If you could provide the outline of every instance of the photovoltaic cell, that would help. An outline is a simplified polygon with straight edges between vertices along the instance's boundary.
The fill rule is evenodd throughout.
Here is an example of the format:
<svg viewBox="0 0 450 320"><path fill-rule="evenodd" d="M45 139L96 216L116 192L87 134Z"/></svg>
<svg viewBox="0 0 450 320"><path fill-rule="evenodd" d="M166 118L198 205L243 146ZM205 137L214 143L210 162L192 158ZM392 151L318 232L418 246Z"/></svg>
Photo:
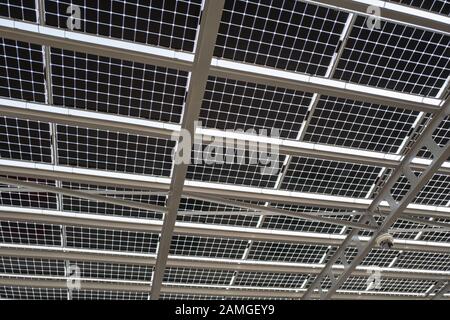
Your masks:
<svg viewBox="0 0 450 320"><path fill-rule="evenodd" d="M17 99L38 102L45 102L45 91L43 58L42 47L37 45L8 39L0 38L0 96Z"/></svg>
<svg viewBox="0 0 450 320"><path fill-rule="evenodd" d="M81 109L168 122L180 122L186 90L188 76L187 72L170 69L110 58L51 48L52 83L54 104Z"/></svg>
<svg viewBox="0 0 450 320"><path fill-rule="evenodd" d="M72 293L72 299L75 300L148 300L149 294L144 292L132 292L110 291L88 290L74 290Z"/></svg>
<svg viewBox="0 0 450 320"><path fill-rule="evenodd" d="M380 167L361 165L342 162L300 157L292 157L290 165L282 182L280 189L293 191L317 193L340 196L363 198L366 196L374 183L381 169Z"/></svg>
<svg viewBox="0 0 450 320"><path fill-rule="evenodd" d="M172 165L171 151L176 142L167 140L107 131L58 125L57 127L58 143L58 160L60 165L67 165L87 168L131 173L138 174L160 176L169 176Z"/></svg>
<svg viewBox="0 0 450 320"><path fill-rule="evenodd" d="M80 271L80 277L84 279L101 279L118 280L141 281L151 281L153 267L148 266L144 266L124 264L117 264L98 262L90 262L74 261L70 261L68 265L74 265L78 267Z"/></svg>
<svg viewBox="0 0 450 320"><path fill-rule="evenodd" d="M63 261L32 258L4 257L0 257L0 273L6 274L23 275L28 275L33 276L37 275L42 276L65 276L65 267Z"/></svg>
<svg viewBox="0 0 450 320"><path fill-rule="evenodd" d="M367 18L360 16L357 17L342 56L339 61L334 77L345 81L408 93L432 97L436 96L450 74L450 36L381 20L381 28L370 30L366 23Z"/></svg>
<svg viewBox="0 0 450 320"><path fill-rule="evenodd" d="M259 133L262 130L266 129L268 134L274 134L271 129L278 129L278 135L282 138L296 139L306 115L308 107L312 98L312 94L303 92L234 80L213 77L209 77L206 88L205 94L199 119L204 127L226 130L254 130Z"/></svg>
<svg viewBox="0 0 450 320"><path fill-rule="evenodd" d="M107 1L61 0L45 1L45 19L47 25L63 28L68 28L67 22L70 16L67 12L69 6L76 6L80 9L81 18L80 31L93 34L170 48L178 50L193 51L195 43L196 34L200 19L201 0L141 1L125 1L121 0Z"/></svg>
<svg viewBox="0 0 450 320"><path fill-rule="evenodd" d="M303 73L324 76L333 56L337 49L348 15L347 13L298 1L240 1L226 0L214 53L217 57Z"/></svg>
<svg viewBox="0 0 450 320"><path fill-rule="evenodd" d="M304 140L310 142L356 148L389 153L396 153L404 140L408 135L420 112L411 111L368 103L359 102L351 100L331 97L321 96L315 108L313 115L307 128Z"/></svg>

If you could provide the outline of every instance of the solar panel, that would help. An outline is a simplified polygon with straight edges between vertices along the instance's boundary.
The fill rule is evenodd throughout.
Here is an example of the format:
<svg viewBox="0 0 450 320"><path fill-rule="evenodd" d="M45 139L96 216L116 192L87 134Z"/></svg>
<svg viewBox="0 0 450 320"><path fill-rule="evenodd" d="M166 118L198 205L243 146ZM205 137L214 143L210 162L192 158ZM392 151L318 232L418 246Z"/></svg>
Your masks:
<svg viewBox="0 0 450 320"><path fill-rule="evenodd" d="M32 0L4 0L0 5L0 16L2 16L15 19L28 21L32 22L36 22L36 6L35 8L36 1Z"/></svg>
<svg viewBox="0 0 450 320"><path fill-rule="evenodd" d="M362 165L311 158L299 157L293 157L281 185L281 189L293 191L318 193L325 194L361 198L365 198L375 182L381 169L380 167Z"/></svg>
<svg viewBox="0 0 450 320"><path fill-rule="evenodd" d="M97 2L88 2L81 0L68 0L56 1L45 1L45 20L47 25L63 28L67 28L67 21L69 17L67 13L69 6L78 6L82 20L80 27L81 31L88 33L109 37L113 37L134 42L144 43L186 51L193 51L195 44L196 34L200 18L201 0L161 1L152 1L151 4L145 1L126 1L120 0Z"/></svg>
<svg viewBox="0 0 450 320"><path fill-rule="evenodd" d="M216 57L298 72L324 76L335 52L337 50L341 34L344 28L348 15L347 13L298 1L236 1L226 0L214 53Z"/></svg>
<svg viewBox="0 0 450 320"><path fill-rule="evenodd" d="M292 139L296 139L301 128L302 123L305 119L309 105L312 99L312 94L286 89L233 80L214 77L209 77L199 119L205 127L226 130L244 130L242 131L254 130L259 133L263 130L267 130L267 134L271 134L274 128L278 129L279 137Z"/></svg>
<svg viewBox="0 0 450 320"><path fill-rule="evenodd" d="M425 1L421 0L387 0L389 1L418 8L440 14L448 16L450 15L450 3L446 0L429 0Z"/></svg>
<svg viewBox="0 0 450 320"><path fill-rule="evenodd" d="M381 29L368 30L366 18L359 16L356 20L345 48L337 66L334 77L338 79L385 89L391 89L396 91L432 97L436 97L445 82L450 75L450 49L448 45L450 39L449 35L437 33L381 20Z"/></svg>
<svg viewBox="0 0 450 320"><path fill-rule="evenodd" d="M58 145L58 158L59 164L63 165L113 171L124 172L147 175L162 176L170 176L172 164L171 152L175 144L174 141L120 133L75 127L57 125Z"/></svg>
<svg viewBox="0 0 450 320"><path fill-rule="evenodd" d="M187 72L104 57L97 56L65 50L51 48L52 87L54 104L74 108L126 116L170 122L180 122L186 90L188 76Z"/></svg>
<svg viewBox="0 0 450 320"><path fill-rule="evenodd" d="M39 102L45 102L45 93L43 56L42 47L37 45L3 38L0 38L0 56L1 60L0 69L0 96L17 99Z"/></svg>
<svg viewBox="0 0 450 320"><path fill-rule="evenodd" d="M450 37L445 30L445 19L450 16L449 1L387 0L404 5L405 9L386 8L397 14L381 18L380 28L368 28L368 13L356 5L351 11L317 1L225 0L225 7L216 17L218 32L212 29L209 9L220 1L188 0L144 1L118 0L98 2L75 0L4 0L0 5L0 25L7 35L0 40L0 166L5 178L75 191L166 208L168 214L7 184L0 184L0 280L12 279L20 285L0 285L0 299L147 300L157 296L161 284L161 299L198 299L231 300L300 298L320 280L322 289L335 287L329 276L317 277L323 266L344 270L342 259L330 264L340 241L350 234L372 201L386 188L386 182L447 103L450 77ZM370 297L433 298L443 285L438 282L450 272L448 214L450 181L446 164L429 178L403 213L390 218L373 211L373 219L395 237L393 248L370 247L368 253L336 290L340 297ZM165 134L189 127L194 120L201 121L196 133L204 140L192 140L191 161L186 168L173 161L173 155L181 145ZM93 289L73 290L50 288L70 278L70 266L75 264ZM259 134L258 142L268 142L267 137L274 136L282 152L272 150L269 164L256 144L234 138ZM443 148L450 139L450 122L448 114L431 136ZM125 55L139 45L150 46L154 65L133 61L135 55ZM404 175L390 190L395 200L401 200L412 186ZM162 230L132 231L119 227L137 221L161 226ZM153 122L144 132L126 132L138 119ZM364 246L376 231L363 228L357 232ZM296 212L329 219L328 223L295 217ZM80 28L73 29L67 21L80 9ZM343 251L349 262L357 256L356 243ZM97 44L94 54L83 52L88 38ZM380 283L370 282L372 271L382 268ZM64 223L64 215L85 221L81 224ZM416 156L430 160L433 155L425 148ZM421 19L414 20L410 8L422 10ZM71 113L73 109L89 111L89 118ZM174 232L170 232L170 217L176 218ZM418 178L424 170L415 165L414 173ZM125 46L116 48L112 44L119 39ZM428 168L427 162L420 159L421 167ZM213 57L206 55L209 44ZM170 246L166 262L164 250ZM181 60L185 68L177 69ZM206 32L198 32L206 24ZM46 32L55 32L47 39Z"/></svg>
<svg viewBox="0 0 450 320"><path fill-rule="evenodd" d="M412 129L419 113L390 107L325 96L321 96L314 110L313 115L305 133L304 140L316 143L335 145L381 152L392 153L396 153Z"/></svg>

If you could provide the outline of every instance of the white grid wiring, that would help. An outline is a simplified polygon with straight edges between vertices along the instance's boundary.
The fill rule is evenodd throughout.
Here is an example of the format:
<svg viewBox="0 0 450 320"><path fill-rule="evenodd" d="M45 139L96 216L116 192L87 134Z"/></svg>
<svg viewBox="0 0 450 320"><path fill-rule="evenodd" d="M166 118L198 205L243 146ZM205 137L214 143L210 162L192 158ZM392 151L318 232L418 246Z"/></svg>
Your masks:
<svg viewBox="0 0 450 320"><path fill-rule="evenodd" d="M135 265L95 262L69 261L69 265L73 265L77 266L80 270L80 277L84 279L97 279L118 280L139 281L143 281L147 282L151 281L153 268L152 266Z"/></svg>
<svg viewBox="0 0 450 320"><path fill-rule="evenodd" d="M342 226L308 220L282 215L266 215L260 228L273 229L277 229L302 232L311 232L331 234L340 234L343 228ZM280 204L271 203L271 206L288 211L304 213L327 213L326 218L334 218L338 220L345 220L350 221L352 217L351 215L345 216L347 215L337 216L333 215L333 213L338 213L345 212L345 210L341 210L320 208L308 207L296 205Z"/></svg>
<svg viewBox="0 0 450 320"><path fill-rule="evenodd" d="M108 215L114 215L137 218L154 219L160 220L162 218L162 214L151 211L140 209L122 206L101 202L66 196L62 196L62 207L63 211ZM155 205L164 206L166 201L166 195L155 195L149 194L149 191L136 191L139 193L133 194L127 193L134 191L117 188L103 188L98 186L88 185L81 185L77 183L62 182L62 187L74 190L87 191L97 191L100 195L102 191L106 193L108 197L143 203L153 204ZM113 194L108 194L109 191Z"/></svg>
<svg viewBox="0 0 450 320"><path fill-rule="evenodd" d="M410 294L414 293L421 294L425 294L429 288L433 285L434 281L430 280L423 280L401 279L391 279L383 278L381 273L380 284L379 282L380 289L375 286L368 286L367 281L369 279L362 277L349 277L339 290L366 291L388 292L397 293L406 293Z"/></svg>
<svg viewBox="0 0 450 320"><path fill-rule="evenodd" d="M248 254L247 259L250 260L275 261L284 262L309 263L313 264L322 262L320 260L328 249L328 246L318 245L311 245L288 243L284 243L261 241L254 241Z"/></svg>
<svg viewBox="0 0 450 320"><path fill-rule="evenodd" d="M17 99L39 102L45 102L44 66L43 61L42 47L37 45L8 39L0 38L0 96Z"/></svg>
<svg viewBox="0 0 450 320"><path fill-rule="evenodd" d="M67 28L66 22L68 17L66 11L70 4L79 6L82 18L81 30L84 32L109 37L113 37L134 42L142 43L166 47L178 50L193 51L195 44L197 29L200 20L201 0L154 1L150 3L146 1L125 1L121 0L105 1L63 0L45 1L46 24L63 28Z"/></svg>
<svg viewBox="0 0 450 320"><path fill-rule="evenodd" d="M50 127L48 123L20 119L7 117L0 117L0 135L2 138L0 141L0 157L6 159L23 160L37 162L42 162L51 163L51 138Z"/></svg>
<svg viewBox="0 0 450 320"><path fill-rule="evenodd" d="M174 235L172 239L170 251L170 255L194 256L213 258L220 258L239 259L243 254L249 241L243 240L206 237L175 235Z"/></svg>
<svg viewBox="0 0 450 320"><path fill-rule="evenodd" d="M36 15L35 0L3 0L0 4L0 16L6 17L19 20L23 20L31 22L36 22Z"/></svg>
<svg viewBox="0 0 450 320"><path fill-rule="evenodd" d="M42 192L34 191L21 191L21 188L17 188L16 186L12 185L11 186L0 184L0 205L9 206L27 207L45 209L57 209L57 195L53 193ZM55 181L53 180L39 179L22 177L6 176L6 178L46 185L55 186Z"/></svg>
<svg viewBox="0 0 450 320"><path fill-rule="evenodd" d="M188 72L110 58L51 48L52 87L54 104L74 108L167 122L180 123L187 88Z"/></svg>
<svg viewBox="0 0 450 320"><path fill-rule="evenodd" d="M241 81L219 78L210 76L207 83L199 119L204 127L226 130L256 130L256 132L266 129L269 136L274 128L279 129L279 137L283 138L296 139L306 115L313 95L309 93L287 89L257 84Z"/></svg>
<svg viewBox="0 0 450 320"><path fill-rule="evenodd" d="M123 133L57 125L58 153L58 164L94 169L123 172L146 175L161 176L170 176L172 165L172 159L171 155L175 142L169 140L139 136Z"/></svg>
<svg viewBox="0 0 450 320"><path fill-rule="evenodd" d="M278 273L258 272L239 272L234 283L237 286L260 287L283 288L301 288L309 276L301 274Z"/></svg>
<svg viewBox="0 0 450 320"><path fill-rule="evenodd" d="M0 273L4 274L27 275L33 276L37 275L42 276L65 276L65 267L64 262L56 260L52 260L35 258L30 258L8 257L0 257Z"/></svg>
<svg viewBox="0 0 450 320"><path fill-rule="evenodd" d="M62 300L67 299L67 289L45 288L26 287L12 286L0 286L0 299L25 300Z"/></svg>
<svg viewBox="0 0 450 320"><path fill-rule="evenodd" d="M55 246L61 246L61 227L58 225L53 225L27 222L5 221L0 221L0 243L30 245Z"/></svg>
<svg viewBox="0 0 450 320"><path fill-rule="evenodd" d="M256 227L260 216L256 214L249 214L250 210L240 208L231 206L227 206L207 201L205 201L189 198L181 198L178 214L178 221L188 222L210 224L226 225L246 227ZM241 212L244 214L236 214L236 212ZM206 214L209 212L213 214ZM201 214L194 214L199 213Z"/></svg>
<svg viewBox="0 0 450 320"><path fill-rule="evenodd" d="M340 196L360 198L364 198L376 181L378 175L382 168L378 167L326 160L312 158L296 157L292 157L291 162L281 183L280 189L293 191L317 193Z"/></svg>
<svg viewBox="0 0 450 320"><path fill-rule="evenodd" d="M419 114L419 112L405 110L368 103L359 102L347 99L343 99L325 96L321 96L305 133L304 140L310 142L356 148L387 153L396 153L404 140L406 138Z"/></svg>
<svg viewBox="0 0 450 320"><path fill-rule="evenodd" d="M443 232L441 231L425 231L420 235L420 240L426 241L441 242L449 243L450 241L450 232L448 231ZM445 223L450 225L450 220L448 219L434 219L434 221L442 223Z"/></svg>
<svg viewBox="0 0 450 320"><path fill-rule="evenodd" d="M232 150L233 154L233 161L227 160L227 151L225 139L221 141L215 141L210 144L195 144L192 153L191 164L189 165L186 179L191 180L250 186L262 188L273 188L276 182L285 157L280 155L275 154L277 160L270 160L270 163L265 164L257 150L252 147L248 147L248 142L245 148L235 143L235 148ZM206 157L216 158L210 161ZM271 152L269 146L267 151ZM270 153L269 156L275 158Z"/></svg>
<svg viewBox="0 0 450 320"><path fill-rule="evenodd" d="M229 283L234 273L233 271L221 270L194 269L186 268L167 268L165 272L163 283L169 283L173 285L177 283L184 284L192 284L215 285L225 285Z"/></svg>
<svg viewBox="0 0 450 320"><path fill-rule="evenodd" d="M405 5L411 6L436 13L448 16L450 15L450 2L447 0L387 0L393 2L394 2Z"/></svg>
<svg viewBox="0 0 450 320"><path fill-rule="evenodd" d="M148 293L142 292L131 292L111 291L89 290L72 290L72 300L148 300Z"/></svg>
<svg viewBox="0 0 450 320"><path fill-rule="evenodd" d="M397 260L393 266L397 268L414 269L431 270L446 271L450 271L450 254L439 253L421 252L403 252Z"/></svg>
<svg viewBox="0 0 450 320"><path fill-rule="evenodd" d="M381 28L368 29L366 22L368 18L360 16L357 17L345 49L336 69L334 77L341 80L387 89L426 96L436 97L450 74L450 47L448 47L450 36L381 20Z"/></svg>
<svg viewBox="0 0 450 320"><path fill-rule="evenodd" d="M263 3L256 1L236 1L226 0L216 44L214 55L228 59L316 75L325 75L329 64L337 48L348 14L343 12L298 1L267 1Z"/></svg>
<svg viewBox="0 0 450 320"><path fill-rule="evenodd" d="M67 247L76 248L80 248L101 250L118 251L142 253L156 253L159 236L158 234L140 232L104 229L82 227L66 226L66 237Z"/></svg>

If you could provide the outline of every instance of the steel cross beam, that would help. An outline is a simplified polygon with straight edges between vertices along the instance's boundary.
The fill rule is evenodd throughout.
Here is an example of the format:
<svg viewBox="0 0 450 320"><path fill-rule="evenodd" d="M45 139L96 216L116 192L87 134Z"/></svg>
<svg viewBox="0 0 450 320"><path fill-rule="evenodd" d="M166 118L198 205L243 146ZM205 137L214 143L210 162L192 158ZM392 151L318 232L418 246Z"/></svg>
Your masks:
<svg viewBox="0 0 450 320"><path fill-rule="evenodd" d="M61 187L56 187L35 183L18 180L7 178L0 177L0 183L9 185L13 185L20 186L33 190L65 195L68 196L95 201L106 203L133 208L150 211L154 211L164 213L168 212L166 207L150 204L143 203L135 201L124 200L90 193L68 189Z"/></svg>
<svg viewBox="0 0 450 320"><path fill-rule="evenodd" d="M101 250L72 248L50 247L31 245L22 245L0 244L0 256L7 257L29 258L55 260L64 260L86 262L99 262L117 264L123 264L133 266L154 266L156 262L156 254L148 254ZM174 268L186 268L186 266L193 269L224 270L242 272L263 272L283 274L318 274L324 265L320 264L291 263L287 262L271 262L251 260L193 257L189 256L169 255L167 263L167 267ZM397 279L431 280L441 282L450 281L450 271L437 271L413 269L389 268L377 268L382 273L384 278ZM364 277L368 277L373 268L369 266L359 266L351 276ZM333 265L333 273L340 274L344 269L342 265Z"/></svg>
<svg viewBox="0 0 450 320"><path fill-rule="evenodd" d="M93 214L77 213L49 210L0 206L0 220L30 222L37 223L76 226L150 233L161 234L163 222L159 220ZM261 241L339 247L345 239L344 235L316 233L298 231L272 230L257 228L214 225L177 221L174 228L174 234L187 236L212 237L229 239ZM442 253L449 253L450 244L439 242L395 239L394 244L397 250ZM361 237L360 242L365 243L371 239L368 237Z"/></svg>
<svg viewBox="0 0 450 320"><path fill-rule="evenodd" d="M198 119L205 91L210 66L216 40L225 0L206 0L200 24L192 69L186 101L182 120L181 129L186 131L190 138L195 137L195 123ZM159 244L158 255L153 277L151 293L151 299L159 299L164 274L166 266L180 201L182 196L183 188L189 163L183 163L175 164L170 185L167 205L168 211L165 215ZM182 138L179 139L175 152L179 152L180 143Z"/></svg>
<svg viewBox="0 0 450 320"><path fill-rule="evenodd" d="M263 289L252 287L235 287L228 289L224 286L219 286L203 285L199 287L177 283L164 283L161 289L161 293L168 294L197 295L206 296L235 297L270 298L280 298L284 299L295 298L304 289L289 289L279 290ZM130 292L148 293L151 289L151 283L139 281L81 278L80 279L81 290L94 290L107 291ZM43 288L67 289L67 283L68 277L26 276L16 276L5 274L0 274L0 286L13 286ZM342 291L335 297L338 299L355 299L359 300L370 299L386 299L390 300L401 299L424 299L424 294L405 294L393 292L382 292L382 293L362 291Z"/></svg>
<svg viewBox="0 0 450 320"><path fill-rule="evenodd" d="M360 222L368 222L379 227L366 244L360 244L357 229L353 229L336 252L331 258L323 270L310 286L307 291L301 298L306 299L311 298L313 292L317 288L323 299L329 299L353 272L358 264L361 263L366 256L375 245L377 237L388 230L392 226L408 205L437 171L440 166L450 157L450 141L443 147L438 146L433 139L433 133L440 124L450 113L450 99L444 103L440 112L434 116L424 131L418 138L408 153L401 162L399 166L395 169L385 184L371 204ZM429 167L418 177L415 175L410 166L411 161L424 146L433 156L433 160ZM398 201L394 199L391 193L391 189L403 175L406 178L411 186L407 193ZM387 202L390 212L381 225L378 225L373 219L373 213L380 206L381 202ZM338 278L335 278L332 272L330 272L332 266L337 260L341 260L346 269ZM356 243L357 254L350 263L345 256L346 249L350 247L355 247ZM327 276L333 285L325 292L321 289L321 283Z"/></svg>

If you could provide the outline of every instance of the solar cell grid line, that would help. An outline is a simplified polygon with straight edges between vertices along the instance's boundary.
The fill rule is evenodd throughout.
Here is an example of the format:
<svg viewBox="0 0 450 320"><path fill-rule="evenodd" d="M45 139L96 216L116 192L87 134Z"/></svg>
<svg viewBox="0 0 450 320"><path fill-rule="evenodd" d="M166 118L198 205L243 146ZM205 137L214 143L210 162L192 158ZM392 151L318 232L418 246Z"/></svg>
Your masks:
<svg viewBox="0 0 450 320"><path fill-rule="evenodd" d="M0 298L4 299L25 300L64 300L67 294L65 289L59 288L37 288L31 287L9 286L0 286Z"/></svg>
<svg viewBox="0 0 450 320"><path fill-rule="evenodd" d="M53 192L44 192L46 191L29 190L27 191L19 189L18 190L6 191L7 190L0 192L0 204L3 206L12 206L33 208L50 209L57 209L57 193ZM40 179L10 176L6 176L7 179L16 180L21 180L35 183L43 185L55 186L56 181L54 180Z"/></svg>
<svg viewBox="0 0 450 320"><path fill-rule="evenodd" d="M151 204L147 204L119 199L117 198L101 196L93 194L84 193L83 191L79 191L60 188L50 186L40 185L36 183L32 183L6 178L0 177L0 183L12 184L17 185L24 186L28 188L32 188L41 191L45 191L57 193L64 194L68 196L73 196L81 198L88 199L96 201L105 202L118 205L131 207L139 209L156 211L159 212L166 212L166 208L159 206Z"/></svg>
<svg viewBox="0 0 450 320"><path fill-rule="evenodd" d="M78 6L83 19L80 28L82 32L110 37L141 43L159 46L191 52L193 51L201 12L201 0L159 1L149 3L144 1L127 1L119 0L99 2L88 2L81 0L68 0L58 1L46 1L45 11L47 25L62 28L67 28L68 15L65 10L71 5Z"/></svg>
<svg viewBox="0 0 450 320"><path fill-rule="evenodd" d="M174 141L156 138L152 138L108 131L104 131L67 126L57 125L58 145L58 160L61 165L68 165L72 166L133 173L156 176L169 176L172 165L171 152L175 145Z"/></svg>
<svg viewBox="0 0 450 320"><path fill-rule="evenodd" d="M7 39L2 37L0 40L0 81L0 96L38 102L45 102L44 73L43 60L42 55L43 55L41 46L20 41Z"/></svg>
<svg viewBox="0 0 450 320"><path fill-rule="evenodd" d="M170 283L171 285L180 284L187 284L200 285L204 284L209 285L224 285L228 283L233 275L233 271L213 270L203 269L181 268L167 268L164 277L163 284L166 284Z"/></svg>
<svg viewBox="0 0 450 320"><path fill-rule="evenodd" d="M441 34L389 22L381 21L381 29L369 30L366 25L367 18L360 16L356 20L349 40L336 70L335 78L360 84L365 84L376 87L393 89L397 91L416 94L429 97L436 97L450 74L449 67L450 61L448 51L449 35Z"/></svg>
<svg viewBox="0 0 450 320"><path fill-rule="evenodd" d="M307 112L307 107L313 94L287 89L233 80L209 76L200 114L199 120L205 127L226 130L255 130L259 132L265 128L270 135L273 128L279 129L279 136L282 138L294 139Z"/></svg>
<svg viewBox="0 0 450 320"><path fill-rule="evenodd" d="M340 99L332 97L321 96L316 107L311 120L305 132L305 141L355 148L391 153L395 153L401 145L403 141L412 128L420 112L403 110L390 107L381 106L374 104L358 102L346 99Z"/></svg>
<svg viewBox="0 0 450 320"><path fill-rule="evenodd" d="M11 0L5 0L0 3L0 15L10 18L27 21L32 22L36 22L36 10L35 1Z"/></svg>
<svg viewBox="0 0 450 320"><path fill-rule="evenodd" d="M389 0L389 1L397 3L415 7L437 13L446 16L450 16L450 4L448 1L444 0L421 1L407 0Z"/></svg>
<svg viewBox="0 0 450 320"><path fill-rule="evenodd" d="M167 122L180 123L183 109L183 103L187 88L188 72L171 69L139 63L59 49L52 48L51 53L53 96L54 104L74 108Z"/></svg>
<svg viewBox="0 0 450 320"><path fill-rule="evenodd" d="M286 1L281 2L271 1L264 3L253 1L226 1L214 55L218 57L295 71L315 75L325 75L327 67L339 42L339 37L348 15L347 13L297 1L296 2Z"/></svg>

